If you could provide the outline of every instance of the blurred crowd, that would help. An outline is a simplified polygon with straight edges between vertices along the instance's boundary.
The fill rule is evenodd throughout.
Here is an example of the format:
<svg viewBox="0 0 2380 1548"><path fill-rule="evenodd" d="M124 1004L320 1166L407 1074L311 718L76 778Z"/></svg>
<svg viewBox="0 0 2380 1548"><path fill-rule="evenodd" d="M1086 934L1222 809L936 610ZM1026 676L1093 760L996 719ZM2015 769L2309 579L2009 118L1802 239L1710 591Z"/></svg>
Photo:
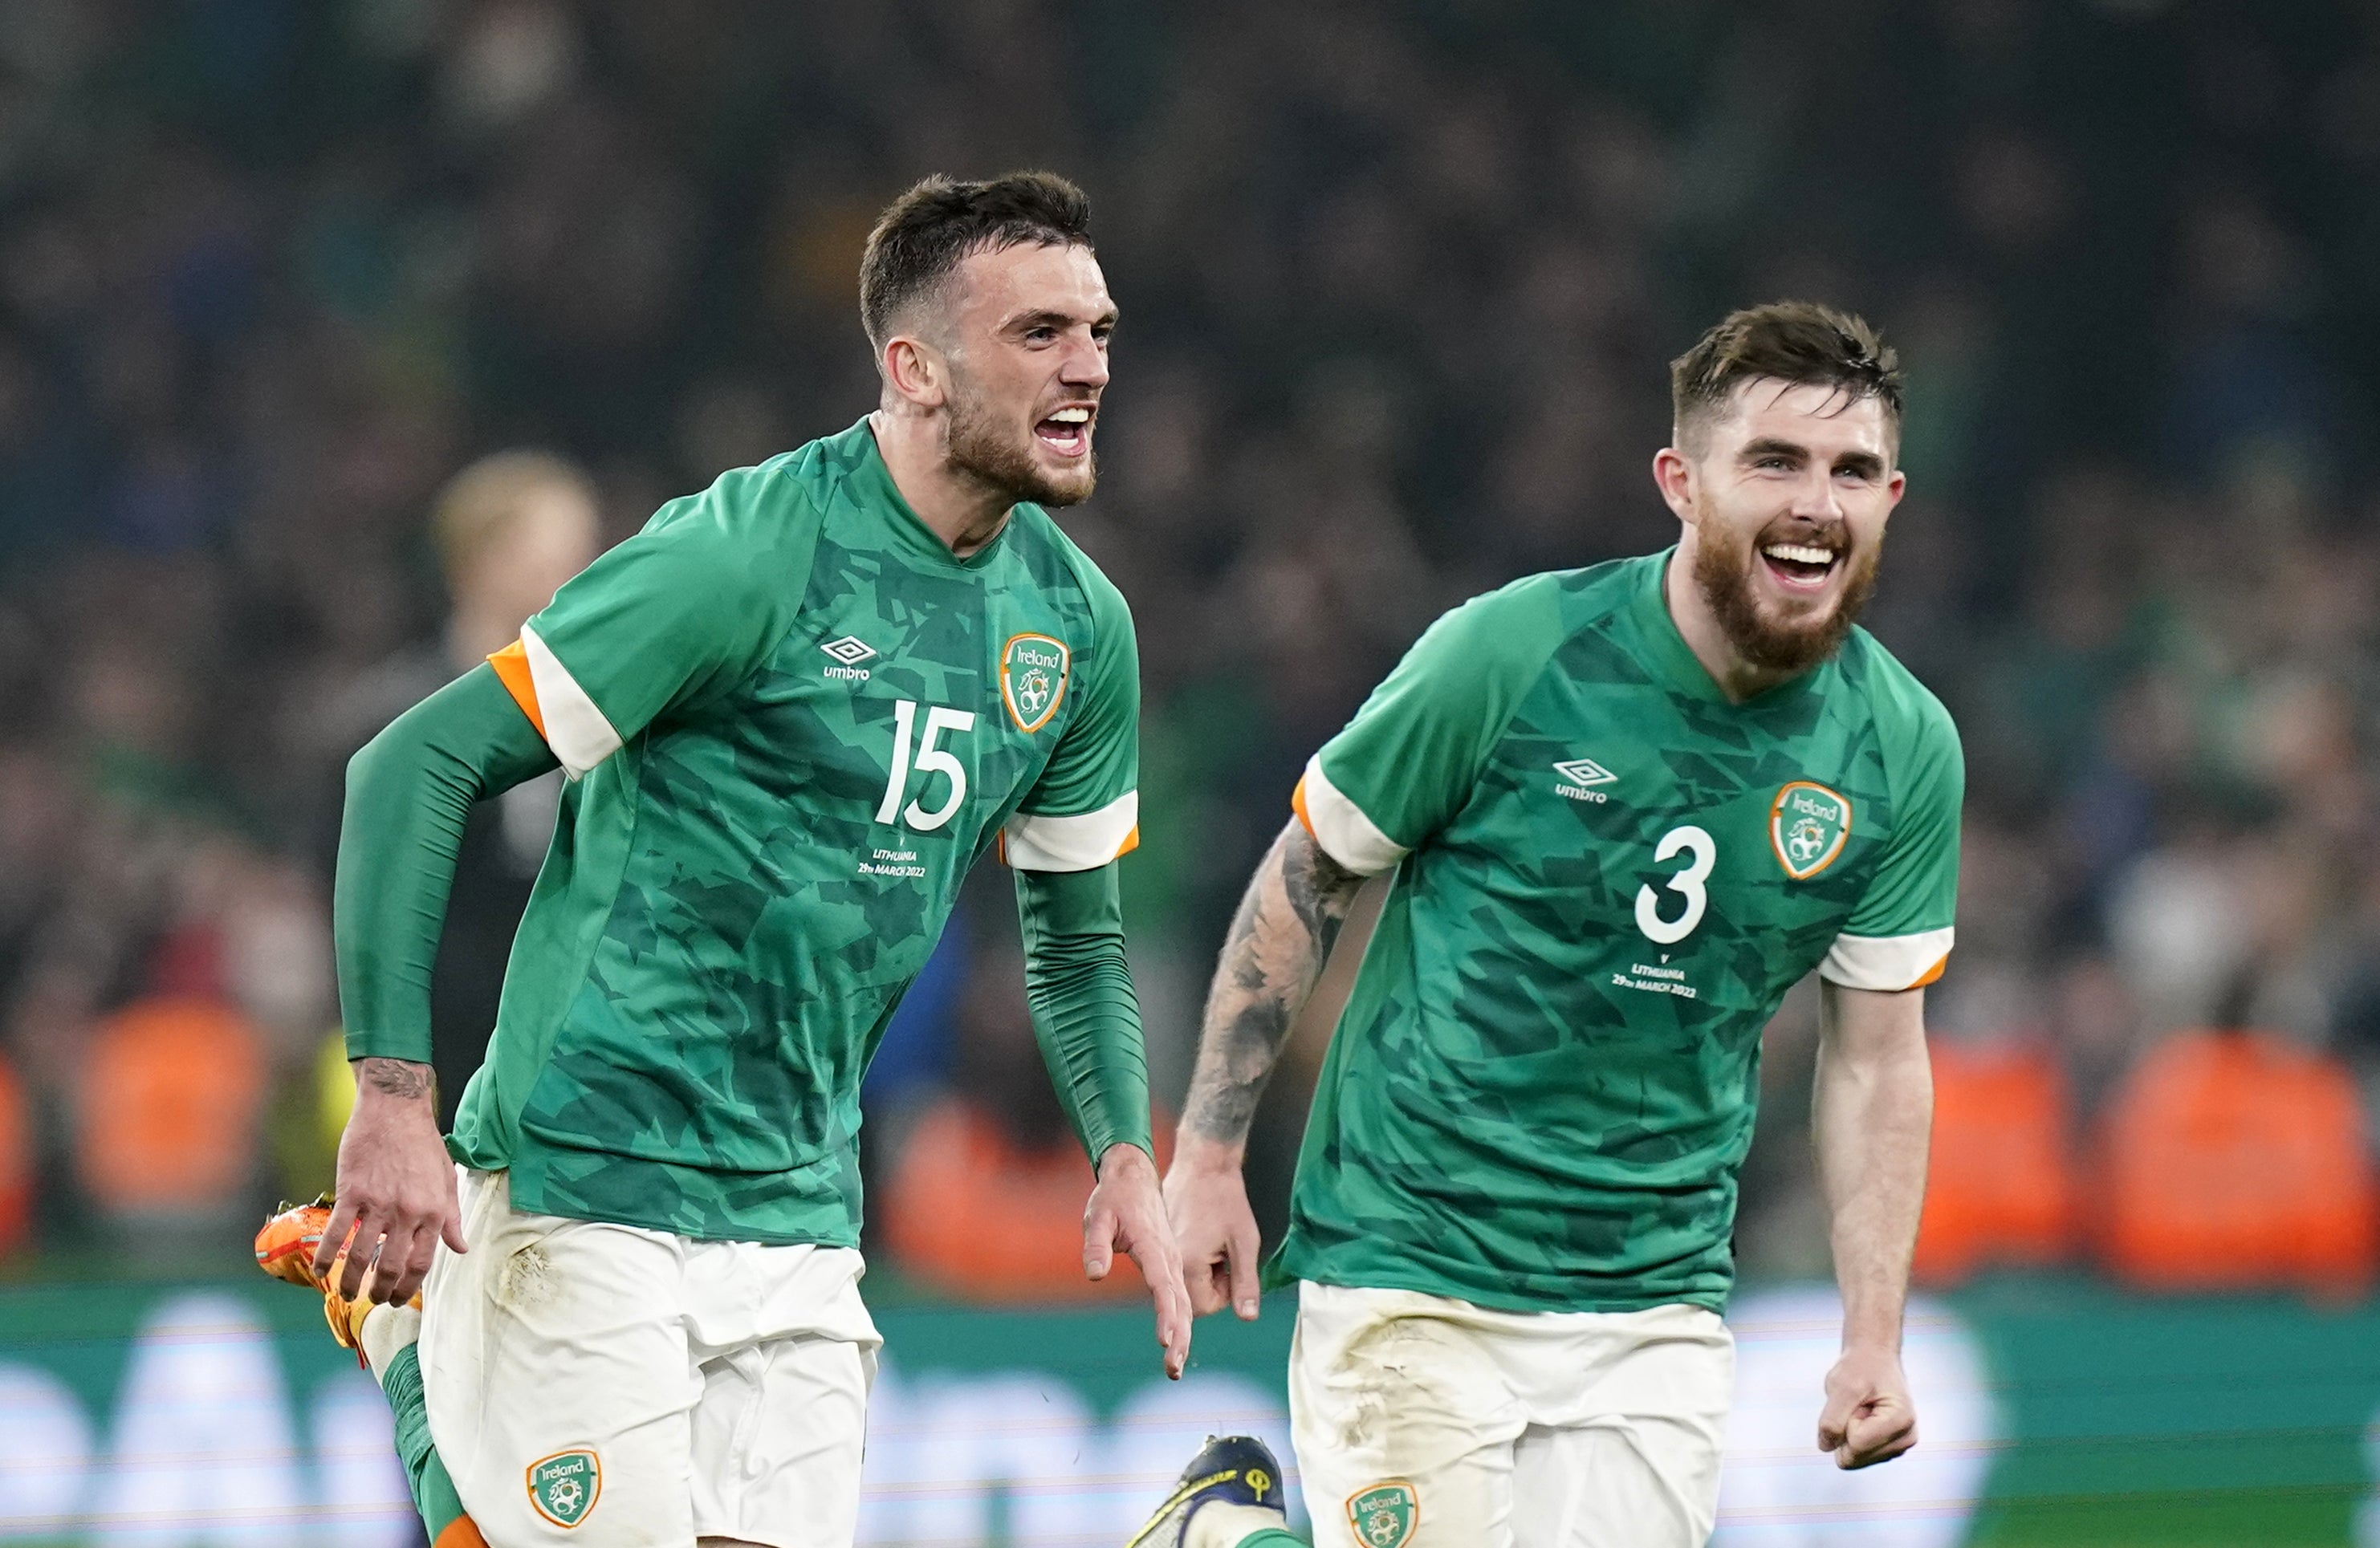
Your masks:
<svg viewBox="0 0 2380 1548"><path fill-rule="evenodd" d="M2157 0L1621 0L1120 6L1072 0L808 5L763 0L0 0L0 1243L71 1255L124 1218L214 1243L260 1203L323 1185L344 1092L326 909L344 758L399 707L500 642L585 558L716 473L849 424L877 395L854 300L857 249L876 210L917 175L1050 165L1087 187L1121 324L1096 499L1066 522L1135 604L1146 667L1144 847L1127 865L1129 915L1160 1100L1179 1101L1207 964L1300 765L1438 611L1520 573L1648 550L1673 530L1645 472L1667 430L1665 361L1731 305L1799 294L1862 310L1901 347L1911 476L1870 623L1953 707L1971 762L1960 947L1932 1017L1946 1042L2048 1049L2083 1122L2143 1052L2178 1028L2252 1025L2380 1069L2380 529L2372 411L2380 376L2380 11L2339 3L2190 7ZM982 877L904 1015L868 1091L880 1248L929 1281L1046 1285L936 1225L934 1201L993 1177L1025 1239L1080 1207L1061 1118L1032 1073L1003 880ZM1825 1261L1800 1135L1815 1011L1799 992L1770 1034L1767 1125L1746 1181L1747 1264L1794 1273ZM480 814L448 944L455 961L501 950L542 845L553 793L533 787ZM1275 1215L1318 1048L1309 1028L1270 1094L1255 1159L1260 1212ZM452 969L451 1024L468 1025L487 962Z"/></svg>

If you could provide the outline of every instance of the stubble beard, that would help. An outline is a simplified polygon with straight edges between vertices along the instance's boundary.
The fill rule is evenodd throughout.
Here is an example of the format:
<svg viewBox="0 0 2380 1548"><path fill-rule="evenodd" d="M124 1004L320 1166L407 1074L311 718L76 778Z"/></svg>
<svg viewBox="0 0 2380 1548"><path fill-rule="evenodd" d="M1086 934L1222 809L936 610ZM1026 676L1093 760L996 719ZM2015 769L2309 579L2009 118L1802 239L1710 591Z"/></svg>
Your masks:
<svg viewBox="0 0 2380 1548"><path fill-rule="evenodd" d="M1831 659L1840 649L1873 594L1880 558L1880 543L1858 554L1847 552L1838 562L1852 565L1835 606L1821 616L1783 623L1764 612L1755 590L1756 535L1731 545L1708 541L1720 524L1715 517L1701 524L1692 576L1732 649L1747 663L1765 671L1796 676Z"/></svg>
<svg viewBox="0 0 2380 1548"><path fill-rule="evenodd" d="M1089 498L1096 482L1096 454L1086 454L1081 479L1061 485L1036 461L1027 429L1023 441L1005 430L993 415L984 411L976 396L963 393L953 395L945 454L950 466L1013 502L1028 502L1049 508L1063 508Z"/></svg>

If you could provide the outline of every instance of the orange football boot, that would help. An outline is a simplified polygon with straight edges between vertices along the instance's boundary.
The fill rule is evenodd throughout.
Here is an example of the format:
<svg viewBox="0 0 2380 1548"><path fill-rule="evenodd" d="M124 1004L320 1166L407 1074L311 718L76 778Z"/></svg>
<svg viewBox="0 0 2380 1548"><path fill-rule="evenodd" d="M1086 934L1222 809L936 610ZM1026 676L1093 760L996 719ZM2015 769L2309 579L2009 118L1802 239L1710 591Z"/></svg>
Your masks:
<svg viewBox="0 0 2380 1548"><path fill-rule="evenodd" d="M332 1197L326 1193L309 1204L285 1206L264 1223L253 1240L258 1267L274 1278L320 1291L323 1295L325 1318L335 1340L344 1348L359 1350L360 1330L365 1317L376 1304L368 1297L374 1271L368 1269L356 1297L343 1296L338 1288L346 1255L343 1250L334 1259L327 1275L316 1273L314 1262L332 1212ZM418 1291L408 1304L419 1311L422 1300Z"/></svg>

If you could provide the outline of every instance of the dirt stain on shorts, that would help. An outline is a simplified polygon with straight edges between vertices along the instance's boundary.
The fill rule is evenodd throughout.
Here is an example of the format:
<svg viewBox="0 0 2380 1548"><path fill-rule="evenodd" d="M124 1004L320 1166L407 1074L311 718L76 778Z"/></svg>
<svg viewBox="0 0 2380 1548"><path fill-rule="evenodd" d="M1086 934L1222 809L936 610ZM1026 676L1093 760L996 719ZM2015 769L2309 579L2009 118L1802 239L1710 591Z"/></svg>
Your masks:
<svg viewBox="0 0 2380 1548"><path fill-rule="evenodd" d="M1341 1445L1346 1451L1411 1457L1416 1453L1435 1457L1451 1445L1460 1450L1463 1428L1458 1374L1477 1361L1476 1353L1463 1331L1433 1318L1403 1316L1384 1319L1359 1332L1344 1348L1333 1376L1352 1382L1355 1395L1342 1427Z"/></svg>
<svg viewBox="0 0 2380 1548"><path fill-rule="evenodd" d="M514 1252L500 1272L495 1299L497 1304L518 1313L540 1309L551 1303L560 1292L560 1278L542 1242L532 1242Z"/></svg>

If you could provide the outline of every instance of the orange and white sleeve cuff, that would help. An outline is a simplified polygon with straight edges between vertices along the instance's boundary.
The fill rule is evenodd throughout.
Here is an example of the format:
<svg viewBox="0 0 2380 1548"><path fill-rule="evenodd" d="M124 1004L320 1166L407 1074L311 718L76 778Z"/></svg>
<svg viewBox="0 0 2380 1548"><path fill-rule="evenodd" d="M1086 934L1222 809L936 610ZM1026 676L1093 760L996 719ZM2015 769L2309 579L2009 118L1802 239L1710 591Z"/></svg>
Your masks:
<svg viewBox="0 0 2380 1548"><path fill-rule="evenodd" d="M1329 780L1318 753L1309 762L1293 795L1293 805L1305 827L1327 854L1352 874L1372 876L1394 866L1410 850L1389 838L1356 804Z"/></svg>
<svg viewBox="0 0 2380 1548"><path fill-rule="evenodd" d="M488 658L499 679L544 739L570 780L577 780L619 749L624 742L606 717L549 647L530 628L525 625L517 641Z"/></svg>
<svg viewBox="0 0 2380 1548"><path fill-rule="evenodd" d="M1906 936L1883 937L1840 935L1819 967L1820 977L1845 987L1881 992L1896 992L1930 985L1941 977L1954 941L1954 928L1948 927Z"/></svg>
<svg viewBox="0 0 2380 1548"><path fill-rule="evenodd" d="M1133 791L1095 812L1070 816L1015 815L1002 830L1002 855L1013 869L1042 872L1073 872L1095 869L1120 858L1139 845L1137 791Z"/></svg>

